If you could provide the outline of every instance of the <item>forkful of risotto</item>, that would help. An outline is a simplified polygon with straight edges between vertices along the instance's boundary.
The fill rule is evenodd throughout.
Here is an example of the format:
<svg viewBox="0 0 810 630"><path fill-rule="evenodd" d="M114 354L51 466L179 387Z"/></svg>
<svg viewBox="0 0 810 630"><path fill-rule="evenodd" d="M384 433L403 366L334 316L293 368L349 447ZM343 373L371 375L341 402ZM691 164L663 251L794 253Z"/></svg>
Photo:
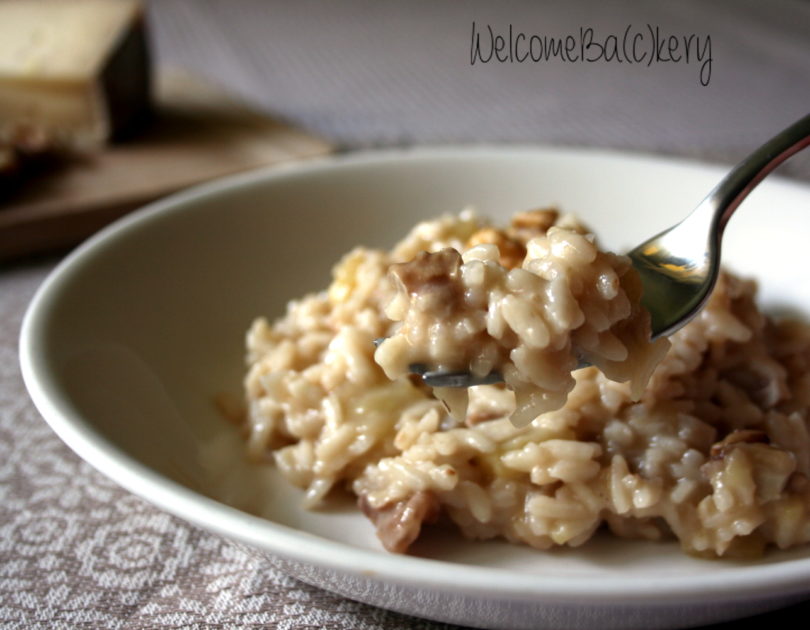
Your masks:
<svg viewBox="0 0 810 630"><path fill-rule="evenodd" d="M705 304L720 274L720 242L727 221L751 190L780 163L810 144L810 114L778 134L735 167L684 221L637 246L626 257L599 250L591 233L571 217L559 217L554 211L544 210L519 214L504 232L486 228L473 235L462 252L451 248L418 254L413 260L393 266L390 275L398 290L385 311L389 319L402 323L391 337L376 340L375 360L392 380L408 373L419 375L458 418L466 415L467 387L503 382L515 392L516 408L511 420L520 427L540 414L562 407L575 383L572 371L588 365L597 366L610 380L629 382L634 399L640 396L651 374L670 346L666 337L689 322Z"/></svg>

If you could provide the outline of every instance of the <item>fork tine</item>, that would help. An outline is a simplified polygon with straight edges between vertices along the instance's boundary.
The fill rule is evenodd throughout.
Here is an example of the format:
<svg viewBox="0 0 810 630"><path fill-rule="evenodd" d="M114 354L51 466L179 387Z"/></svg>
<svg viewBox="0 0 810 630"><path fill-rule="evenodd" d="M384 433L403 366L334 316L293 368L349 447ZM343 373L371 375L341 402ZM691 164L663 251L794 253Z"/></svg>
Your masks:
<svg viewBox="0 0 810 630"><path fill-rule="evenodd" d="M421 363L414 363L409 365L409 372L421 376L424 383L432 387L443 387L462 388L488 384L495 384L504 382L504 378L500 372L494 371L486 375L480 377L468 372L461 371L453 372L445 372L438 370L429 370L425 364ZM590 365L587 361L579 359L575 369L581 369Z"/></svg>
<svg viewBox="0 0 810 630"><path fill-rule="evenodd" d="M497 372L492 372L486 375L479 377L467 372L456 372L426 371L421 374L424 383L432 387L443 387L464 388L478 385L493 384L503 382L503 378L501 374ZM414 370L410 370L415 373L419 373Z"/></svg>

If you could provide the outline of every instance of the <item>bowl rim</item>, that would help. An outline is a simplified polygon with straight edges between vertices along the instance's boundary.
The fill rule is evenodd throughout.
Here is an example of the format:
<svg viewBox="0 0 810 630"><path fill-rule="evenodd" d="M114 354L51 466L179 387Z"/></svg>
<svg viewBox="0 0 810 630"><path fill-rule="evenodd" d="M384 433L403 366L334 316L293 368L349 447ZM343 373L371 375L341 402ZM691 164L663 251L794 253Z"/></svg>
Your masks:
<svg viewBox="0 0 810 630"><path fill-rule="evenodd" d="M24 315L19 340L20 364L24 383L37 409L55 432L80 457L121 486L167 512L227 538L233 538L280 557L361 577L418 589L434 584L443 590L499 598L530 596L538 601L605 603L609 604L658 604L683 600L743 599L748 596L770 594L788 595L806 591L810 582L810 557L743 566L730 560L721 570L689 575L623 576L575 576L538 574L501 568L468 565L354 547L243 512L185 487L145 466L99 434L58 393L42 344L42 332L49 321L48 312L60 298L60 287L103 252L133 231L176 212L193 211L195 203L214 195L227 194L238 189L299 177L309 178L342 170L356 170L384 164L438 159L451 161L534 156L588 156L598 159L634 161L722 174L725 167L684 158L609 149L551 146L486 144L431 147L414 147L363 151L322 157L244 172L204 183L155 201L107 226L72 251L55 268L37 290ZM810 185L777 176L769 178L769 186L788 186L810 196ZM707 563L707 569L718 566L716 561L698 561Z"/></svg>

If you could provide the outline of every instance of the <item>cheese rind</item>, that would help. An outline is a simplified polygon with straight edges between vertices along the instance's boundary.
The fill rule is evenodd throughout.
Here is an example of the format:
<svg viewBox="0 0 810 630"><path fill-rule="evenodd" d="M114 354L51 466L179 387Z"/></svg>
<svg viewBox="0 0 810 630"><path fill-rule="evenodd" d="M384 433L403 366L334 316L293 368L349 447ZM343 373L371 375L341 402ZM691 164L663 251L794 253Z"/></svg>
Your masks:
<svg viewBox="0 0 810 630"><path fill-rule="evenodd" d="M13 0L0 3L0 143L30 151L47 150L63 150L86 151L96 149L109 139L127 134L145 117L150 101L150 62L143 12L138 0L41 0L37 2Z"/></svg>

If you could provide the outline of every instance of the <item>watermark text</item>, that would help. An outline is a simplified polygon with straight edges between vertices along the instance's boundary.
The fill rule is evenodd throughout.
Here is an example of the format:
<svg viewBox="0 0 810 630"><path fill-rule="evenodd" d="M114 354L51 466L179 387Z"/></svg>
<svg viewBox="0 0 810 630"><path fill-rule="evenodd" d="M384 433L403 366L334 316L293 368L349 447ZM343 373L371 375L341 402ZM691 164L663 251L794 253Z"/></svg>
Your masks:
<svg viewBox="0 0 810 630"><path fill-rule="evenodd" d="M670 34L662 31L661 27L648 24L638 27L630 24L619 34L599 34L593 27L581 27L575 32L560 36L522 32L509 24L508 29L497 31L489 24L482 26L473 21L469 63L541 63L556 60L567 63L617 63L645 65L668 63L696 64L698 71L698 79L701 86L708 86L711 79L713 61L710 35Z"/></svg>

